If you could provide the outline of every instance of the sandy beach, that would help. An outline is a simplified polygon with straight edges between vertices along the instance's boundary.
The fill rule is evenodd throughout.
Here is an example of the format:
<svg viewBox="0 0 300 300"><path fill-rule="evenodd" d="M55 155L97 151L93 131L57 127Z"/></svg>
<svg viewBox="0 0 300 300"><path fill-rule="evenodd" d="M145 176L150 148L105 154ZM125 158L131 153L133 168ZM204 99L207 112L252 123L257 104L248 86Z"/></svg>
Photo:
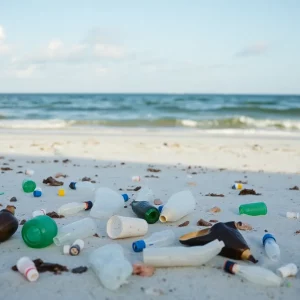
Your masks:
<svg viewBox="0 0 300 300"><path fill-rule="evenodd" d="M299 211L300 190L289 190L295 186L300 186L300 136L296 134L268 135L261 133L236 134L188 130L106 128L91 129L74 127L66 130L0 130L0 166L13 169L0 173L0 202L3 208L13 203L9 201L13 196L17 198L15 214L19 221L30 219L32 211L42 208L54 212L63 204L74 201L94 200L90 194L83 199L67 187L71 181L78 181L85 177L90 177L97 187L109 187L121 193L146 182L164 204L173 193L190 188L197 201L196 211L175 223L163 224L159 222L149 226L149 233L177 226L188 220L193 227L201 217L206 220L215 219L222 222L231 221L243 221L252 225L253 231L241 231L260 265L274 271L279 267L288 263L294 263L300 268L299 247L300 235L295 232L300 230L299 220L285 218L286 211ZM0 299L87 299L142 299L222 299L226 296L231 299L297 299L300 292L300 274L295 278L288 278L281 288L268 288L250 283L237 276L227 274L221 269L226 258L218 256L204 266L192 268L158 268L154 275L148 278L132 276L128 283L115 292L105 289L91 269L82 274L64 273L58 276L48 272L41 274L38 282L30 283L20 274L10 269L20 257L27 256L65 265L70 269L79 266L86 266L89 253L96 248L109 243L118 243L122 245L127 257L132 263L142 261L142 255L132 252L131 245L135 238L113 241L106 235L105 222L97 220L99 237L86 238L86 247L78 257L64 256L61 248L53 245L43 249L32 249L26 246L21 237L21 225L12 237L0 245ZM274 234L281 249L281 262L273 263L266 257L261 240L266 231ZM251 217L238 215L239 204L264 201L269 209L266 216ZM36 198L23 192L21 186L27 168L35 171L32 177L43 190L42 198ZM60 178L64 183L66 197L57 196L58 188L44 185L42 180L59 172L66 174L68 178ZM237 191L230 188L238 180L247 181L245 188L253 189L262 195L239 196ZM88 215L88 211L75 216L55 220L60 227ZM145 290L152 287L160 289L162 296L146 295ZM119 215L135 217L129 205L120 211ZM140 184L130 180L135 174L143 178ZM214 214L207 211L217 205L222 211ZM149 165L161 171L156 173L147 172ZM211 193L224 194L224 197L210 197L205 195ZM131 200L135 198L136 192L128 191ZM63 159L70 159L64 164Z"/></svg>

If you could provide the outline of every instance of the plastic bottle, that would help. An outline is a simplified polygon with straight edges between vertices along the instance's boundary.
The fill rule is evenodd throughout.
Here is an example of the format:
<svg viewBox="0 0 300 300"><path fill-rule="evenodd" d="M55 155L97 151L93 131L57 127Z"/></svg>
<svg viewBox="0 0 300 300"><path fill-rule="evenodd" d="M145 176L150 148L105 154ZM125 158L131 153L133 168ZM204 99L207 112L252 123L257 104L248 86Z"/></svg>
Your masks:
<svg viewBox="0 0 300 300"><path fill-rule="evenodd" d="M46 215L41 215L27 221L23 226L22 231L22 237L24 241L29 247L34 248L43 248L48 246L53 243L53 239L57 234L58 229L55 221L50 217Z"/></svg>
<svg viewBox="0 0 300 300"><path fill-rule="evenodd" d="M33 180L29 179L24 179L22 183L22 187L24 192L26 193L30 193L34 192L35 188L36 188L36 184Z"/></svg>
<svg viewBox="0 0 300 300"><path fill-rule="evenodd" d="M58 246L60 246L70 241L73 241L79 239L83 239L91 236L95 234L97 230L97 226L94 220L90 218L85 218L78 221L66 225L59 229L58 233L53 239L54 243Z"/></svg>
<svg viewBox="0 0 300 300"><path fill-rule="evenodd" d="M277 243L276 244L276 240L272 234L265 234L262 240L265 251L268 257L273 261L278 261L280 257L280 249Z"/></svg>
<svg viewBox="0 0 300 300"><path fill-rule="evenodd" d="M155 196L152 190L147 186L142 186L138 193L135 201L149 201L147 202L153 203Z"/></svg>
<svg viewBox="0 0 300 300"><path fill-rule="evenodd" d="M156 232L151 235L147 238L143 240L139 240L133 243L132 246L134 252L141 252L146 248L157 248L169 246L174 244L176 240L175 233L171 230L163 230L165 231Z"/></svg>
<svg viewBox="0 0 300 300"><path fill-rule="evenodd" d="M195 210L196 203L195 199L193 195L190 191L182 191L177 193L176 193L171 196L166 204L164 205L160 215L160 221L164 223L167 222L174 222L182 218Z"/></svg>
<svg viewBox="0 0 300 300"><path fill-rule="evenodd" d="M133 269L131 263L125 258L124 254L123 249L120 245L116 244L108 244L97 249L92 252L89 258L89 262L93 270L105 288L112 290L116 290L123 284L127 283L127 279L131 276Z"/></svg>
<svg viewBox="0 0 300 300"><path fill-rule="evenodd" d="M39 277L39 274L33 261L28 257L21 257L17 262L17 267L18 271L28 279L28 281L32 282L36 281Z"/></svg>
<svg viewBox="0 0 300 300"><path fill-rule="evenodd" d="M147 221L148 224L153 224L157 222L160 216L160 213L158 209L154 206L149 203L150 202L144 201L133 201L131 204L132 209L133 211L138 217L143 219Z"/></svg>
<svg viewBox="0 0 300 300"><path fill-rule="evenodd" d="M235 183L232 187L232 189L241 190L243 188L243 184L239 183Z"/></svg>
<svg viewBox="0 0 300 300"><path fill-rule="evenodd" d="M144 249L143 254L143 259L144 263L156 267L170 267L199 266L207 262L219 254L222 249L225 245L223 241L215 240L203 246L189 247L191 248L183 247L175 247L153 248L148 248Z"/></svg>
<svg viewBox="0 0 300 300"><path fill-rule="evenodd" d="M294 219L299 219L300 215L299 213L295 212L287 212L286 215L287 218Z"/></svg>
<svg viewBox="0 0 300 300"><path fill-rule="evenodd" d="M82 192L90 191L94 192L96 188L94 184L88 181L81 181L79 182L72 182L69 184L69 188L75 190Z"/></svg>
<svg viewBox="0 0 300 300"><path fill-rule="evenodd" d="M240 276L246 279L251 282L262 285L267 286L280 286L282 282L282 279L270 270L261 267L253 266L246 266L240 265L228 260L228 261L225 262L224 267L224 271L231 274L235 274Z"/></svg>
<svg viewBox="0 0 300 300"><path fill-rule="evenodd" d="M0 211L0 242L3 242L9 239L17 230L19 225L18 221L15 217L14 215L15 211L15 207L13 206L8 205L7 208Z"/></svg>
<svg viewBox="0 0 300 300"><path fill-rule="evenodd" d="M93 204L91 201L85 201L87 202L80 203L76 202L72 202L61 206L58 210L58 214L60 215L67 216L73 215L79 213L80 211L89 210L92 208Z"/></svg>
<svg viewBox="0 0 300 300"><path fill-rule="evenodd" d="M66 254L70 254L71 256L75 256L79 255L81 251L84 247L84 241L80 239L77 239L71 246L69 245L64 245L63 249L63 253Z"/></svg>
<svg viewBox="0 0 300 300"><path fill-rule="evenodd" d="M33 192L33 196L36 197L41 197L42 193L42 189L40 187L36 187L34 191Z"/></svg>
<svg viewBox="0 0 300 300"><path fill-rule="evenodd" d="M124 207L124 202L129 200L127 199L129 199L127 194L125 194L121 195L116 192L115 191L108 188L98 188L95 193L95 200L92 208L90 213L91 217L98 218L109 218L115 214L118 213L119 210Z"/></svg>
<svg viewBox="0 0 300 300"><path fill-rule="evenodd" d="M257 202L257 203L244 204L239 207L239 212L241 215L244 214L254 216L262 215L266 215L267 213L267 207L265 203L261 202Z"/></svg>
<svg viewBox="0 0 300 300"><path fill-rule="evenodd" d="M41 215L46 215L46 210L44 209L39 209L41 210L36 210L32 212L32 216L33 218Z"/></svg>

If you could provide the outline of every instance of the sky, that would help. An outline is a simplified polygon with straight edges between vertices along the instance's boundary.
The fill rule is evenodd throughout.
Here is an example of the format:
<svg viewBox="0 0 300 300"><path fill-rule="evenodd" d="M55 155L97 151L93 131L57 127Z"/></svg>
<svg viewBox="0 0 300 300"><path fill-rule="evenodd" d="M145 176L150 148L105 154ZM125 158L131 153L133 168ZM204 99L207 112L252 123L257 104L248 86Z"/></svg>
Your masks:
<svg viewBox="0 0 300 300"><path fill-rule="evenodd" d="M25 1L9 0L0 0L0 93L122 93L204 93L275 94L300 94L300 0L187 0L153 0L149 1L131 0L87 0L83 1L75 0L29 0Z"/></svg>

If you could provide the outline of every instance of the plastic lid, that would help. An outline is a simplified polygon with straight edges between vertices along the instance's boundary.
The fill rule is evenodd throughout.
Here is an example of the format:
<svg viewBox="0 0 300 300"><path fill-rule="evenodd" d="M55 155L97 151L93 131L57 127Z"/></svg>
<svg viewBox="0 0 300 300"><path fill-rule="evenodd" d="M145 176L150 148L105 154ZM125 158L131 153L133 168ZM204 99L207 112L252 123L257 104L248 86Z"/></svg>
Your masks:
<svg viewBox="0 0 300 300"><path fill-rule="evenodd" d="M126 202L130 199L129 198L128 194L122 194L122 196L125 202Z"/></svg>
<svg viewBox="0 0 300 300"><path fill-rule="evenodd" d="M273 239L276 243L276 241L275 237L271 234L265 234L263 237L262 242L264 246L267 239Z"/></svg>
<svg viewBox="0 0 300 300"><path fill-rule="evenodd" d="M132 248L134 252L142 252L145 247L146 249L146 245L144 241L145 240L139 240L137 241L132 244Z"/></svg>
<svg viewBox="0 0 300 300"><path fill-rule="evenodd" d="M42 193L40 190L34 190L33 195L35 197L41 197Z"/></svg>
<svg viewBox="0 0 300 300"><path fill-rule="evenodd" d="M164 205L161 205L157 207L157 208L160 214L162 212Z"/></svg>
<svg viewBox="0 0 300 300"><path fill-rule="evenodd" d="M87 204L86 208L84 209L86 210L90 210L93 206L93 202L91 201L85 201L87 202L83 202Z"/></svg>
<svg viewBox="0 0 300 300"><path fill-rule="evenodd" d="M70 247L69 254L72 256L77 256L80 252L80 246L76 244L77 245L73 245Z"/></svg>
<svg viewBox="0 0 300 300"><path fill-rule="evenodd" d="M39 274L36 268L35 267L31 267L33 268L28 269L25 274L26 278L31 282L32 282L36 281L39 277Z"/></svg>
<svg viewBox="0 0 300 300"><path fill-rule="evenodd" d="M153 224L157 222L160 216L160 214L157 208L153 207L153 208L148 209L146 213L145 214L145 219L149 224Z"/></svg>
<svg viewBox="0 0 300 300"><path fill-rule="evenodd" d="M69 184L69 188L75 190L76 190L76 182L72 182Z"/></svg>
<svg viewBox="0 0 300 300"><path fill-rule="evenodd" d="M64 245L63 248L63 254L69 254L71 246L69 245Z"/></svg>
<svg viewBox="0 0 300 300"><path fill-rule="evenodd" d="M223 270L228 273L232 274L236 274L233 272L233 268L236 264L235 262L228 260L227 260L224 265Z"/></svg>

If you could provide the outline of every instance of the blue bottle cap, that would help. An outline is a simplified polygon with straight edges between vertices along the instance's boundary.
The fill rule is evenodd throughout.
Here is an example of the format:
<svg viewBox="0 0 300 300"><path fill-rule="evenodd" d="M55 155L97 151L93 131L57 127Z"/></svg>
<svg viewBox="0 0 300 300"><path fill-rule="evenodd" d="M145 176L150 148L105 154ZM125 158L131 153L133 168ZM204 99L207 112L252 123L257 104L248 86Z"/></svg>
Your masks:
<svg viewBox="0 0 300 300"><path fill-rule="evenodd" d="M235 183L232 187L232 189L236 189Z"/></svg>
<svg viewBox="0 0 300 300"><path fill-rule="evenodd" d="M33 192L33 196L36 197L41 197L42 193L40 190L36 190Z"/></svg>
<svg viewBox="0 0 300 300"><path fill-rule="evenodd" d="M160 205L158 208L159 213L161 213L164 206L165 205Z"/></svg>
<svg viewBox="0 0 300 300"><path fill-rule="evenodd" d="M227 260L224 265L223 270L228 273L232 274L236 274L233 272L233 268L236 263L232 261L228 260Z"/></svg>
<svg viewBox="0 0 300 300"><path fill-rule="evenodd" d="M126 202L130 199L129 198L128 194L122 194L122 196L125 202Z"/></svg>
<svg viewBox="0 0 300 300"><path fill-rule="evenodd" d="M72 182L69 184L69 188L75 190L76 190L76 182Z"/></svg>
<svg viewBox="0 0 300 300"><path fill-rule="evenodd" d="M139 240L137 241L132 244L132 247L134 252L142 252L145 247L146 249L146 245L144 241L145 240Z"/></svg>
<svg viewBox="0 0 300 300"><path fill-rule="evenodd" d="M266 240L271 238L272 239L276 242L276 240L274 236L273 235L268 233L269 234L266 234L264 235L262 240L263 244L264 246L266 241Z"/></svg>
<svg viewBox="0 0 300 300"><path fill-rule="evenodd" d="M93 206L93 202L91 201L85 201L87 202L83 202L87 204L87 208L86 206L85 210L90 210Z"/></svg>

